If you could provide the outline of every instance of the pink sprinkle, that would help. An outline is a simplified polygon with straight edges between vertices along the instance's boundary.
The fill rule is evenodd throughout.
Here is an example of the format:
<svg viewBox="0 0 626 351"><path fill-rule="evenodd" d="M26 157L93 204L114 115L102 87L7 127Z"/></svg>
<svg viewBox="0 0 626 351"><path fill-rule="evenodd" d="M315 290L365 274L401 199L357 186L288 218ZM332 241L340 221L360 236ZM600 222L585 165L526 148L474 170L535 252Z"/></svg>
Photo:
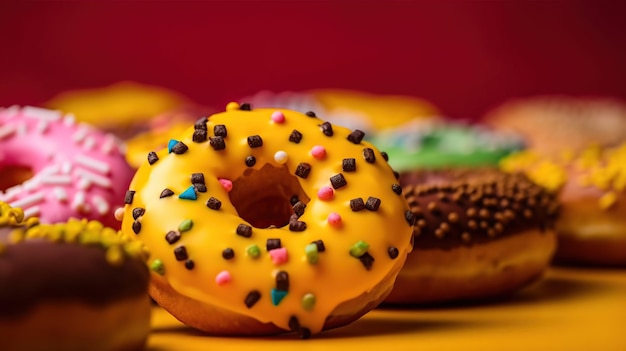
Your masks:
<svg viewBox="0 0 626 351"><path fill-rule="evenodd" d="M230 282L231 282L232 278L231 274L227 271L225 270L220 272L216 275L216 276L215 280L218 285L224 285Z"/></svg>
<svg viewBox="0 0 626 351"><path fill-rule="evenodd" d="M333 212L329 214L327 220L330 225L334 227L340 227L342 223L342 219L340 215L337 213Z"/></svg>
<svg viewBox="0 0 626 351"><path fill-rule="evenodd" d="M284 114L280 111L276 111L272 113L271 118L271 119L273 122L281 124L285 122L285 118Z"/></svg>
<svg viewBox="0 0 626 351"><path fill-rule="evenodd" d="M227 179L220 178L218 180L222 187L228 192L230 192L231 191L233 186L232 181L231 181Z"/></svg>
<svg viewBox="0 0 626 351"><path fill-rule="evenodd" d="M288 260L288 256L287 249L285 248L276 248L278 249L273 249L269 251L269 254L271 258L273 263L276 265L280 265L286 263Z"/></svg>
<svg viewBox="0 0 626 351"><path fill-rule="evenodd" d="M327 201L333 199L334 195L334 191L332 187L328 186L322 186L324 187L320 188L317 195L320 200Z"/></svg>
<svg viewBox="0 0 626 351"><path fill-rule="evenodd" d="M326 156L326 150L323 146L317 145L311 149L311 152L310 152L313 157L319 160L321 160L325 158Z"/></svg>

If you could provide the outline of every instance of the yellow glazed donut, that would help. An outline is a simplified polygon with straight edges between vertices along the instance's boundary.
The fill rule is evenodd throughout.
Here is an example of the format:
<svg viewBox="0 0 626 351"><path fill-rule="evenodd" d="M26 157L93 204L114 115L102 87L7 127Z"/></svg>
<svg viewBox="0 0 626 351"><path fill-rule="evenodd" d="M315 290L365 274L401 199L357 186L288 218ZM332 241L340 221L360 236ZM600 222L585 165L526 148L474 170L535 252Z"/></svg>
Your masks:
<svg viewBox="0 0 626 351"><path fill-rule="evenodd" d="M386 161L386 156L364 140L362 131L353 131L324 122L311 113L305 114L283 109L251 109L249 104L230 103L225 112L201 119L160 152L149 152L146 162L138 169L126 197L126 207L117 214L122 220L122 232L135 234L151 251L150 263L152 270L151 294L158 303L184 323L210 333L238 335L271 334L294 331L304 338L321 331L350 323L380 303L389 293L411 247L414 217L402 195L396 176Z"/></svg>

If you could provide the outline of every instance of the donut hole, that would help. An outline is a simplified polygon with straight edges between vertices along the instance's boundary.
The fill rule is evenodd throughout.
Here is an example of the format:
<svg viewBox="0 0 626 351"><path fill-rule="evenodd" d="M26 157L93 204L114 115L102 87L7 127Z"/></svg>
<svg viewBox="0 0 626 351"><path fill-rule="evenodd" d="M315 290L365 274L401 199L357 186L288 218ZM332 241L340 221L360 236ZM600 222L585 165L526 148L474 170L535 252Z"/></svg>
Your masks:
<svg viewBox="0 0 626 351"><path fill-rule="evenodd" d="M26 166L18 165L5 165L0 167L0 191L4 191L12 187L23 183L34 176L34 173L31 167Z"/></svg>
<svg viewBox="0 0 626 351"><path fill-rule="evenodd" d="M247 169L242 176L233 181L233 187L229 194L230 200L236 209L240 217L256 228L281 227L288 225L291 217L294 212L292 206L292 200L296 195L298 200L306 204L310 200L296 177L290 173L287 167L276 167L270 164L266 164L259 170Z"/></svg>

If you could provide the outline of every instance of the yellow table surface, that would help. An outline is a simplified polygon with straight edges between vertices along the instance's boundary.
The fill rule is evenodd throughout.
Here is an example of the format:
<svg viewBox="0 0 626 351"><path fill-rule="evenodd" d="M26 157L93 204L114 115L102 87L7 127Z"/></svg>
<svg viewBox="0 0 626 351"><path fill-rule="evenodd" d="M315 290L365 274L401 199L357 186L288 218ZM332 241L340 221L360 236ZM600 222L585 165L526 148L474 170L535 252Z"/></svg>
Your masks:
<svg viewBox="0 0 626 351"><path fill-rule="evenodd" d="M448 306L434 308L394 309L378 308L350 325L318 334L307 340L300 340L293 334L270 337L218 337L205 335L181 324L162 309L155 307L153 317L153 329L148 342L148 351L182 350L296 350L300 351L367 350L537 350L626 350L626 270L562 268L551 268L542 281L524 289L513 296L503 300L480 304Z"/></svg>

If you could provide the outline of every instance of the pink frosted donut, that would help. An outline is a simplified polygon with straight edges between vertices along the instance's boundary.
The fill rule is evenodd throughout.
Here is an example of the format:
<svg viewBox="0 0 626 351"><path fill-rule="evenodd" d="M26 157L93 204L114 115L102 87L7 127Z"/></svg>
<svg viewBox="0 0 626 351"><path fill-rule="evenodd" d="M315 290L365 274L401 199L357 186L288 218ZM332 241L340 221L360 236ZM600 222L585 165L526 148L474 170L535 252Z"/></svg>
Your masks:
<svg viewBox="0 0 626 351"><path fill-rule="evenodd" d="M26 216L38 216L43 223L65 222L71 217L97 220L110 227L119 228L119 222L114 219L114 209L123 206L124 195L134 173L125 160L122 142L112 135L103 133L85 124L75 123L73 116L42 108L13 106L5 109L0 109L0 184L0 200L23 209Z"/></svg>

